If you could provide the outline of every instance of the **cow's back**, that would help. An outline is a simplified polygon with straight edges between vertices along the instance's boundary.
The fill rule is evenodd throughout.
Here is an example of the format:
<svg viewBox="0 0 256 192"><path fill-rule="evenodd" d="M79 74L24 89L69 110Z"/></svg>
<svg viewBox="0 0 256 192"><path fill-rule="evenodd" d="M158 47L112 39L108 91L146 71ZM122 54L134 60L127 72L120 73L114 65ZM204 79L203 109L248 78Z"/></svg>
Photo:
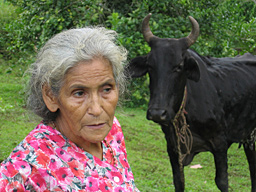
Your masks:
<svg viewBox="0 0 256 192"><path fill-rule="evenodd" d="M207 139L215 134L218 135L224 133L228 140L235 142L239 142L250 134L256 125L256 56L252 55L248 53L234 58L224 57L226 58L217 58L201 56L194 52L189 52L196 57L200 66L201 73L201 77L200 81L196 83L188 80L188 101L187 108L189 121L192 131L193 129Z"/></svg>

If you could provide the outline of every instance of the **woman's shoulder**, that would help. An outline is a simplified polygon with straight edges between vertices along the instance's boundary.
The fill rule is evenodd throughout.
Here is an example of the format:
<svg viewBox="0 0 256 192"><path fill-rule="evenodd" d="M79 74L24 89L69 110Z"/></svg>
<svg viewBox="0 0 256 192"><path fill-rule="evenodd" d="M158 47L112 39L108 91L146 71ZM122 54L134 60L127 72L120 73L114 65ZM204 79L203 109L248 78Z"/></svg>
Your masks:
<svg viewBox="0 0 256 192"><path fill-rule="evenodd" d="M113 122L113 124L111 130L108 135L107 135L105 139L107 143L109 143L111 147L112 147L119 151L121 150L125 153L126 153L126 149L125 144L123 132L120 124L116 117L114 117Z"/></svg>
<svg viewBox="0 0 256 192"><path fill-rule="evenodd" d="M38 162L38 159L42 157L42 155L49 155L53 153L55 148L60 147L66 143L65 139L55 130L52 128L42 123L40 123L16 146L10 154L8 158L3 162L7 162L9 161L14 163L16 161L22 161L24 160L30 163L34 162Z"/></svg>
<svg viewBox="0 0 256 192"><path fill-rule="evenodd" d="M109 141L109 142L116 139L117 137L121 138L119 137L123 137L123 132L120 124L116 117L114 117L113 122L113 123L112 127L110 131L105 139Z"/></svg>
<svg viewBox="0 0 256 192"><path fill-rule="evenodd" d="M115 117L114 116L113 122L112 129L111 127L110 134L113 135L114 135L118 133L122 133L122 129L120 124L117 118Z"/></svg>
<svg viewBox="0 0 256 192"><path fill-rule="evenodd" d="M41 187L38 191L42 189L47 186L45 181L43 177L49 177L49 183L57 183L56 178L54 178L58 176L58 173L65 171L67 166L77 166L79 163L71 164L74 162L79 162L77 161L85 162L89 159L81 152L77 151L72 145L72 143L67 142L60 134L60 133L47 126L43 124L38 124L35 129L31 131L19 145L15 148L7 159L3 161L0 167L0 191L5 191L4 189L14 185L19 188L12 188L20 191L24 191L24 185L28 186L33 185L34 189L36 189L39 183ZM55 175L55 177L51 177L51 173ZM79 165L83 165L81 162ZM60 173L60 178L62 176ZM31 183L26 183L28 181Z"/></svg>

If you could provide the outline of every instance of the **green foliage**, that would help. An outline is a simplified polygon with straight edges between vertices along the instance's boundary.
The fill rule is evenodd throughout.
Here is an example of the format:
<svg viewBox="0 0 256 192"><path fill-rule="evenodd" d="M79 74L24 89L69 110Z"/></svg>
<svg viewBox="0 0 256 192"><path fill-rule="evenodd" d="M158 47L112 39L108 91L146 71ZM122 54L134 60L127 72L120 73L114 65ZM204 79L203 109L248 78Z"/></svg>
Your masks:
<svg viewBox="0 0 256 192"><path fill-rule="evenodd" d="M193 16L198 22L200 26L200 36L197 41L191 48L196 50L200 54L218 57L229 56L233 56L247 52L256 53L256 16L255 18L256 5L254 1L226 0L204 0L200 1L184 0L157 0L153 1L145 0L115 0L111 1L103 0L88 0L84 1L70 0L65 1L55 0L7 0L8 2L0 0L2 9L0 20L0 30L1 34L0 39L0 53L4 58L21 57L25 60L27 56L31 57L49 38L63 30L77 27L81 27L91 25L101 25L111 29L116 30L119 34L119 42L129 50L129 60L140 55L146 55L150 50L141 33L141 22L146 15L151 12L152 16L150 22L151 29L155 35L164 38L179 38L187 36L192 28L187 16ZM127 106L146 106L149 98L148 87L148 77L143 77L145 78L132 80L129 87L131 96Z"/></svg>
<svg viewBox="0 0 256 192"><path fill-rule="evenodd" d="M199 1L205 6L199 7L197 1L192 1L194 2L190 5L196 9L190 9L189 14L194 16L200 24L200 37L194 46L197 51L201 54L205 55L209 55L217 57L229 56L233 56L247 52L255 53L255 41L254 43L255 35L255 12L256 4L252 1L245 1L227 0L225 1Z"/></svg>
<svg viewBox="0 0 256 192"><path fill-rule="evenodd" d="M16 19L17 15L16 12L16 8L9 3L4 2L4 0L0 0L0 35L0 55L4 55L4 56L8 55L9 52L7 50L11 43L11 41L9 38L8 30L6 29L10 26L10 22L11 22Z"/></svg>
<svg viewBox="0 0 256 192"><path fill-rule="evenodd" d="M10 48L16 51L18 50L20 51L27 50L31 51L36 50L42 46L49 38L63 30L68 29L75 27L80 27L86 25L91 25L101 23L103 18L103 14L100 0L96 1L91 0L85 1L70 0L64 1L52 0L41 0L37 1L31 0L17 0L19 1L8 0L22 9L19 15L20 17L16 19L12 25L12 29L8 30L10 33L13 32L13 42Z"/></svg>

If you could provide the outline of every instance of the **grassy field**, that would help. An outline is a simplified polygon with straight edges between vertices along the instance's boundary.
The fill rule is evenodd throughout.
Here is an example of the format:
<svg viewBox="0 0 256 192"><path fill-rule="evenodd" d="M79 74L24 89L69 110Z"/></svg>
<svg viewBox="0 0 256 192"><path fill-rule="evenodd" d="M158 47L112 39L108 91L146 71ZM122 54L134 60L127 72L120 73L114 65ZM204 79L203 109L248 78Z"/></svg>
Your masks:
<svg viewBox="0 0 256 192"><path fill-rule="evenodd" d="M174 191L174 186L172 182L172 172L168 156L166 150L166 143L163 133L158 125L150 121L146 120L146 110L138 109L119 108L116 114L122 126L125 136L129 162L132 168L137 186L142 192L157 192ZM24 96L22 76L25 66L21 67L18 65L9 64L0 59L0 160L5 159L16 145L30 132L39 121L34 119L24 108ZM213 157L210 153L207 152L197 155L191 165L201 164L202 169L193 169L189 166L185 167L186 192L212 192L219 191L214 183L215 171ZM237 144L231 147L229 151L229 179L230 191L239 192L250 192L250 182L248 165L244 153L242 149L237 149Z"/></svg>

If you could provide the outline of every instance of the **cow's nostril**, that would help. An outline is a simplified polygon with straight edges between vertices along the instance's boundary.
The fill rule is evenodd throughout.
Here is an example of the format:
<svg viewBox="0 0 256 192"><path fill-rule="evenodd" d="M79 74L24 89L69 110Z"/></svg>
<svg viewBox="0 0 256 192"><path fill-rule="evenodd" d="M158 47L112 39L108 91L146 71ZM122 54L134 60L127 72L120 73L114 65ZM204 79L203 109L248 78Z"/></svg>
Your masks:
<svg viewBox="0 0 256 192"><path fill-rule="evenodd" d="M162 120L166 120L167 114L166 116L167 112L164 110L163 110L161 115L160 118Z"/></svg>
<svg viewBox="0 0 256 192"><path fill-rule="evenodd" d="M167 119L167 112L166 110L158 109L149 109L147 112L147 118L148 120L152 120L157 122L164 121Z"/></svg>
<svg viewBox="0 0 256 192"><path fill-rule="evenodd" d="M148 120L152 120L152 116L150 112L147 113L147 118Z"/></svg>

